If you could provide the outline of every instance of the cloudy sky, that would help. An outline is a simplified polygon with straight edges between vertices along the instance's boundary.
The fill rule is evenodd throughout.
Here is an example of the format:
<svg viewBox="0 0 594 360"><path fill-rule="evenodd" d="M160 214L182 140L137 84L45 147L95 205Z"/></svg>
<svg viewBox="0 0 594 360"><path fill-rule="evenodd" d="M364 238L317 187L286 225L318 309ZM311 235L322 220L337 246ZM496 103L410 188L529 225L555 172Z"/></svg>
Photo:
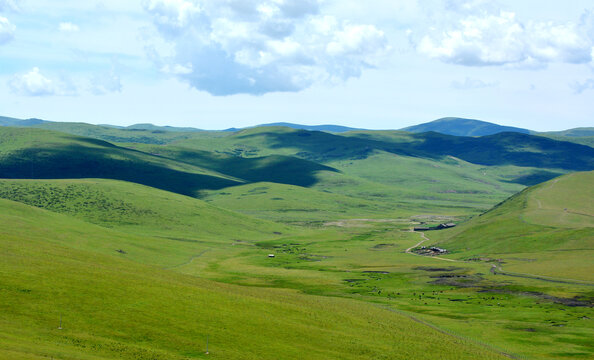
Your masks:
<svg viewBox="0 0 594 360"><path fill-rule="evenodd" d="M467 117L538 130L555 130L594 125L594 5L591 0L515 0L488 1L478 0L185 0L0 0L0 116L127 125L141 122L208 129L219 129L282 121L309 124L338 124L376 129L396 129L446 116Z"/></svg>

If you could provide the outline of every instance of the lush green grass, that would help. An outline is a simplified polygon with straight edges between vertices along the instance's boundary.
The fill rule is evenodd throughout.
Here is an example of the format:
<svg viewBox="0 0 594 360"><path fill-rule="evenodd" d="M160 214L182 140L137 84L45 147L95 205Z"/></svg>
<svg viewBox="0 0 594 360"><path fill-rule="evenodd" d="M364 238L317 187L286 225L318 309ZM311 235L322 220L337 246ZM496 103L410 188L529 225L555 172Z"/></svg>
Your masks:
<svg viewBox="0 0 594 360"><path fill-rule="evenodd" d="M116 256L105 255L90 249L103 247L111 233L101 234L101 228L63 216L5 200L0 200L0 292L0 310L0 356L4 358L25 359L57 358L64 359L178 359L199 358L240 359L301 359L305 356L318 359L380 359L439 358L448 359L503 358L495 353L459 339L441 333L401 315L357 301L343 299L301 295L291 291L230 286L135 263ZM89 246L84 250L76 245L81 239L81 233ZM210 356L204 354L207 335L210 341ZM119 246L120 238L111 238L111 246ZM58 329L60 315L63 319L62 330Z"/></svg>
<svg viewBox="0 0 594 360"><path fill-rule="evenodd" d="M201 200L132 183L99 179L85 179L83 180L0 180L0 197L64 214L99 225L131 233L149 236L157 236L179 242L222 241L228 242L237 241L258 241L264 238L278 237L281 233L294 230L278 224L248 217L210 205Z"/></svg>
<svg viewBox="0 0 594 360"><path fill-rule="evenodd" d="M285 222L310 223L317 223L331 220L364 217L380 218L385 217L395 217L398 213L396 207L385 203L310 189L302 187L264 182L228 188L221 190L208 192L204 200L219 207L231 209L256 217Z"/></svg>
<svg viewBox="0 0 594 360"><path fill-rule="evenodd" d="M591 260L591 255L594 250L594 209L592 205L594 172L570 174L527 189L503 203L494 209L454 229L436 233L432 237L454 253L457 258L475 258L486 257L502 259L506 264L504 269L521 270L532 274L586 280L594 283L594 266Z"/></svg>
<svg viewBox="0 0 594 360"><path fill-rule="evenodd" d="M201 358L206 335L211 334L212 358L487 358L501 352L538 359L587 358L594 357L593 292L592 173L572 174L523 191L494 209L451 230L427 232L425 244L440 243L452 253L444 259L419 256L404 252L424 239L409 229L416 225L455 221L488 209L527 184L563 173L580 161L587 166L590 153L571 153L567 144L508 136L468 140L432 134L414 135L398 132L351 132L345 136L277 128L247 130L230 135L197 133L174 144L162 146L132 144L117 146L102 141L33 129L0 129L0 170L3 177L46 177L58 180L0 180L0 197L21 202L0 201L0 358ZM472 164L450 154L502 150L492 166ZM59 313L68 313L63 331L56 330ZM64 179L90 176L130 181L98 179ZM513 166L531 159L536 167ZM297 223L296 228L266 220ZM437 326L441 333L410 318Z"/></svg>

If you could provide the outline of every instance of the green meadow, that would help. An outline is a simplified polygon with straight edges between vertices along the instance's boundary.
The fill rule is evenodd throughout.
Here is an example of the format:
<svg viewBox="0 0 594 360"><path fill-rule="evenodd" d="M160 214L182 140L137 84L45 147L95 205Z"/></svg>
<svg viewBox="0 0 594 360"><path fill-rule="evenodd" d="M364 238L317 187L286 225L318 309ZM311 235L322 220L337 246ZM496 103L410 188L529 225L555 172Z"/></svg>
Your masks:
<svg viewBox="0 0 594 360"><path fill-rule="evenodd" d="M525 134L464 138L427 133L354 131L340 135L266 126L234 132L171 131L161 128L116 129L76 123L66 129L0 128L0 358L13 359L503 359L591 359L594 355L594 262L593 171L593 158L589 147ZM448 230L413 231L413 227L429 227L452 222L458 225ZM445 247L447 254L427 256L423 247ZM150 132L144 140L134 137Z"/></svg>

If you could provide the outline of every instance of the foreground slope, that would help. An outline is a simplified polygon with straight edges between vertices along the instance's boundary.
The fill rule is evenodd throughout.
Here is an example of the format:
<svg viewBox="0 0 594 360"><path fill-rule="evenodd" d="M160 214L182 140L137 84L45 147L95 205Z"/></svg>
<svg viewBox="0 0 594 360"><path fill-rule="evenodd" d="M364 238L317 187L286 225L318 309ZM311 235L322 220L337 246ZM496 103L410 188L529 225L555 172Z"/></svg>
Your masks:
<svg viewBox="0 0 594 360"><path fill-rule="evenodd" d="M439 332L399 315L371 305L349 300L301 295L289 291L248 288L219 284L139 264L92 250L103 246L110 236L103 236L99 227L64 216L7 200L0 200L0 306L2 313L0 320L0 357L14 359L183 359L204 358L204 343L209 336L210 359L301 359L305 356L318 359L433 359L436 355L443 359L496 359L502 357ZM84 248L77 245L82 240L90 245ZM117 246L118 238L112 238L111 242ZM426 351L429 342L432 351Z"/></svg>
<svg viewBox="0 0 594 360"><path fill-rule="evenodd" d="M500 259L506 263L505 269L523 271L538 275L594 281L594 266L591 260L594 255L594 209L591 202L594 197L594 172L583 172L566 175L527 189L511 198L488 212L450 231L436 232L429 235L433 239L440 239L440 245L451 251L459 258L475 258L488 257Z"/></svg>

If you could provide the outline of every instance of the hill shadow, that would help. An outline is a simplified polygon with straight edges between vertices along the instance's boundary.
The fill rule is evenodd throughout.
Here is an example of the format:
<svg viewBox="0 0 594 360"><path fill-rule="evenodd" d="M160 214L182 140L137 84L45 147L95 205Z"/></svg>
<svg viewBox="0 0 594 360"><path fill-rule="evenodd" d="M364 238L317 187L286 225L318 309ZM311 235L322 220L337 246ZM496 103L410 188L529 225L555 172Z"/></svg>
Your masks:
<svg viewBox="0 0 594 360"><path fill-rule="evenodd" d="M310 187L317 183L316 173L320 171L339 172L337 169L314 162L294 157L277 155L253 158L246 158L235 156L219 154L206 151L183 149L176 149L166 148L163 156L181 162L206 168L250 182L269 182L306 187Z"/></svg>
<svg viewBox="0 0 594 360"><path fill-rule="evenodd" d="M30 148L12 152L0 160L0 177L16 179L56 179L99 178L128 181L184 195L195 197L200 190L215 190L241 184L236 181L218 177L181 171L146 161L117 147L109 148L90 148L83 146L70 144L62 146L39 148Z"/></svg>
<svg viewBox="0 0 594 360"><path fill-rule="evenodd" d="M399 155L440 160L447 156L453 156L471 163L490 166L512 165L517 166L582 171L594 169L594 149L588 146L537 136L512 132L507 132L481 137L460 137L431 132L409 135L400 139L388 140L379 140L365 134L358 134L354 136L342 136L322 132L301 130L289 132L276 132L270 131L253 134L237 135L237 139L251 139L264 136L263 142L271 149L293 148L299 150L295 156L305 159L322 163L333 160L364 159L377 150L383 151Z"/></svg>

